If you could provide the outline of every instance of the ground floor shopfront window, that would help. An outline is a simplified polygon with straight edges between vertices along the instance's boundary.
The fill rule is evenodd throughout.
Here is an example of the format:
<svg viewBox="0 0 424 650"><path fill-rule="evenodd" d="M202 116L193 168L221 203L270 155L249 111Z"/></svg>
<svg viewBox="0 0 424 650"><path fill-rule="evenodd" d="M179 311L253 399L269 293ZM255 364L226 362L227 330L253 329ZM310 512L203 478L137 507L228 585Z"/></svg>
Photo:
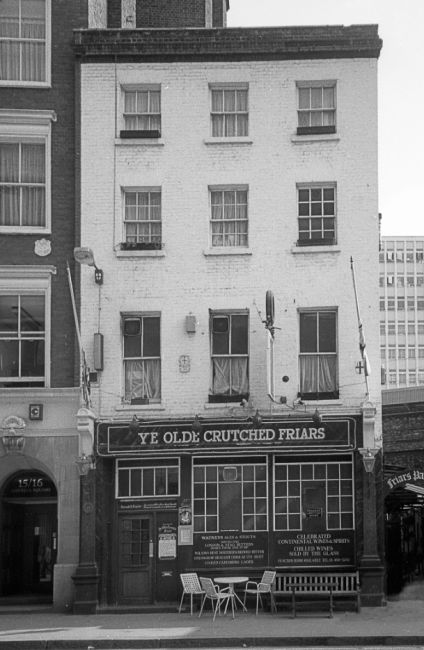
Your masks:
<svg viewBox="0 0 424 650"><path fill-rule="evenodd" d="M211 568L230 566L348 566L354 564L354 496L353 463L351 456L328 459L316 457L311 460L272 456L242 461L232 458L218 462L213 459L194 459L192 472L194 540L193 545L193 558L196 565Z"/></svg>
<svg viewBox="0 0 424 650"><path fill-rule="evenodd" d="M193 476L194 532L217 532L225 530L252 531L266 531L268 527L267 502L267 466L264 460L255 463L249 462L234 464L216 464L212 462L194 461Z"/></svg>

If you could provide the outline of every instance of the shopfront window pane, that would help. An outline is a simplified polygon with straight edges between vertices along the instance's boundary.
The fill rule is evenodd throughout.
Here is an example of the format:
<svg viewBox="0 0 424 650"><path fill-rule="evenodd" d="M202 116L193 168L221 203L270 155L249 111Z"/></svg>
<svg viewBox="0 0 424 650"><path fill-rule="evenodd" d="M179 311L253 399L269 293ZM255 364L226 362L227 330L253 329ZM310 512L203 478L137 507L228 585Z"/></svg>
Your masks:
<svg viewBox="0 0 424 650"><path fill-rule="evenodd" d="M344 528L351 529L354 525L353 511L354 507L352 473L352 462L327 462L308 463L304 465L285 463L278 461L274 470L276 479L274 493L275 530L302 530L309 531L312 521L309 517L292 518L295 513L305 513L309 503L307 495L314 495L314 509L322 513L321 525L327 530L340 530ZM286 475L291 479L286 481L278 478L285 475L284 466L286 467ZM288 517L283 516L286 512L290 513ZM341 480L340 475L345 476ZM293 478L297 475L298 479Z"/></svg>
<svg viewBox="0 0 424 650"><path fill-rule="evenodd" d="M265 462L261 464L243 463L235 465L222 463L218 465L205 464L203 472L197 471L203 466L197 465L193 474L194 482L193 486L194 506L195 532L209 532L219 523L223 531L232 530L237 531L268 530L267 507L267 470ZM202 484L204 489L199 489Z"/></svg>

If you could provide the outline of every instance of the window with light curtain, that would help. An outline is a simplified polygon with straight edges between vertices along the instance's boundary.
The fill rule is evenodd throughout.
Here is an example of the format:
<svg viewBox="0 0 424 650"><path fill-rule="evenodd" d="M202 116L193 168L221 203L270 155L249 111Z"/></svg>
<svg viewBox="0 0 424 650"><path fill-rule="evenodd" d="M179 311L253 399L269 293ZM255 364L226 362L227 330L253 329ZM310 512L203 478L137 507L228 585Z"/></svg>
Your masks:
<svg viewBox="0 0 424 650"><path fill-rule="evenodd" d="M161 369L160 346L160 317L153 315L123 317L125 396L125 401L132 404L142 404L161 401Z"/></svg>
<svg viewBox="0 0 424 650"><path fill-rule="evenodd" d="M300 339L299 369L300 375L300 397L313 400L322 399L338 399L337 354L337 311L325 310L319 311L305 311L299 313Z"/></svg>
<svg viewBox="0 0 424 650"><path fill-rule="evenodd" d="M46 37L47 29L46 20L47 0L1 0L0 5L0 81L13 81L33 83L41 83L46 81L46 60L47 42Z"/></svg>
<svg viewBox="0 0 424 650"><path fill-rule="evenodd" d="M147 188L138 190L125 190L124 195L124 201L125 205L124 212L125 241L127 248L150 249L148 248L157 249L161 248L161 193L160 189L152 190Z"/></svg>
<svg viewBox="0 0 424 650"><path fill-rule="evenodd" d="M209 398L210 402L238 401L243 398L248 399L249 384L248 373L248 313L235 313L229 314L213 313L210 320L211 338L211 355L212 369L211 388Z"/></svg>
<svg viewBox="0 0 424 650"><path fill-rule="evenodd" d="M248 243L248 193L246 188L232 189L215 189L210 191L211 209L211 241L212 247L247 247Z"/></svg>
<svg viewBox="0 0 424 650"><path fill-rule="evenodd" d="M297 131L298 135L317 133L335 133L336 127L336 86L335 82L326 82L314 81L312 82L298 82L298 126Z"/></svg>
<svg viewBox="0 0 424 650"><path fill-rule="evenodd" d="M9 138L0 140L0 225L13 228L20 227L43 228L46 224L46 147L44 141L28 141Z"/></svg>
<svg viewBox="0 0 424 650"><path fill-rule="evenodd" d="M211 124L213 137L239 137L248 135L248 88L211 88Z"/></svg>
<svg viewBox="0 0 424 650"><path fill-rule="evenodd" d="M156 131L160 133L161 129L161 94L159 88L151 89L144 88L137 90L128 90L124 92L124 129L132 131Z"/></svg>

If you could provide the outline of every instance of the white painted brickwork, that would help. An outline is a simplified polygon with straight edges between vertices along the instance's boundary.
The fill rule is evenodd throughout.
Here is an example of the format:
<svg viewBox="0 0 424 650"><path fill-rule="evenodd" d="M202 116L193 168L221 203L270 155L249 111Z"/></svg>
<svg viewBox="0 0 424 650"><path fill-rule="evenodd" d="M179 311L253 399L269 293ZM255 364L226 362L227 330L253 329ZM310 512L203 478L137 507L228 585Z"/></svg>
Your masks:
<svg viewBox="0 0 424 650"><path fill-rule="evenodd" d="M339 315L338 327L340 399L324 405L324 409L343 412L357 408L365 397L364 378L354 370L359 359L358 328L349 257L354 258L362 319L373 372L370 378L370 399L380 404L377 154L377 60L351 59L345 60L230 63L126 64L83 64L82 69L82 220L81 245L93 247L97 265L104 270L104 284L100 292L100 330L104 335L104 371L100 373L99 388L93 387L93 404L101 417L121 417L122 379L120 311L160 311L162 319L162 405L129 408L124 417L147 410L146 417L228 413L228 408L207 405L209 384L209 309L250 309L250 391L252 404L264 413L285 411L283 406L273 407L266 395L266 332L257 313L257 306L265 317L265 291L272 288L276 303L276 377L276 392L292 403L298 393L298 308L337 306ZM122 240L122 187L161 186L164 255L121 257L116 253ZM240 184L249 186L249 255L205 255L209 248L209 185ZM297 248L297 182L335 182L337 186L337 244L328 252ZM247 82L249 86L249 143L210 144L210 82ZM296 135L296 80L325 80L337 81L337 134L305 142ZM161 84L162 112L162 137L159 144L119 140L122 104L121 85ZM90 269L82 268L82 333L90 364L92 360L92 334L98 329L98 290ZM185 332L185 316L191 312L197 317L197 332L191 336ZM191 358L191 372L179 373L178 359L183 353ZM283 375L291 377L289 383L280 382Z"/></svg>

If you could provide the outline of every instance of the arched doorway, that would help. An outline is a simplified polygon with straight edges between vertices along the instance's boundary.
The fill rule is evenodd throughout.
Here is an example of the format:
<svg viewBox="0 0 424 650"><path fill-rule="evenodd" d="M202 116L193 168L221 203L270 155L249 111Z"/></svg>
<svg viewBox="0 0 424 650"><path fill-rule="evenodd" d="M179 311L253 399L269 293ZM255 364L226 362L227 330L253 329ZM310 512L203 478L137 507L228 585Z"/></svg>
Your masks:
<svg viewBox="0 0 424 650"><path fill-rule="evenodd" d="M57 547L57 492L53 481L44 473L34 470L18 471L6 481L3 487L1 498L1 524L0 585L2 597L21 596L52 596L53 588L53 567L56 561Z"/></svg>
<svg viewBox="0 0 424 650"><path fill-rule="evenodd" d="M390 491L385 500L385 546L387 577L387 590L388 596L398 594L409 584L414 580L423 579L424 520L424 487L407 483Z"/></svg>

